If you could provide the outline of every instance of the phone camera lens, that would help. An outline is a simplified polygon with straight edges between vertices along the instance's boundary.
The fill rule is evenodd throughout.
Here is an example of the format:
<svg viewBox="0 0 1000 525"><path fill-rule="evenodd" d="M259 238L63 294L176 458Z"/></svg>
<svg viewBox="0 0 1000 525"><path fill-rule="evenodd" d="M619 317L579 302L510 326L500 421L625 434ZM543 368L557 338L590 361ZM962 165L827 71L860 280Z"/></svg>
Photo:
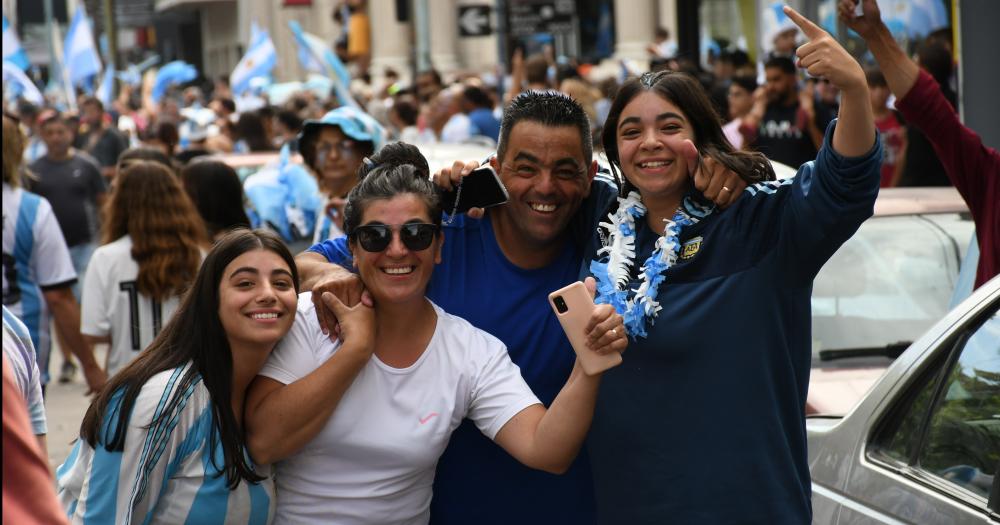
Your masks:
<svg viewBox="0 0 1000 525"><path fill-rule="evenodd" d="M558 312L561 313L565 313L568 311L568 307L565 301L561 296L554 297L554 303Z"/></svg>

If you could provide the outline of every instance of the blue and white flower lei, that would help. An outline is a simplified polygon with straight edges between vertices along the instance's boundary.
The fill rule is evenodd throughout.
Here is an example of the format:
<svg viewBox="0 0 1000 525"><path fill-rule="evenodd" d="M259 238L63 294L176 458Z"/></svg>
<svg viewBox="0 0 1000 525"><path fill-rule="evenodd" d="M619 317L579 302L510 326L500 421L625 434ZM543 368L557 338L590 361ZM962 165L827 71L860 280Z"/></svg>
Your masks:
<svg viewBox="0 0 1000 525"><path fill-rule="evenodd" d="M646 337L646 321L652 324L662 307L656 300L659 288L665 278L664 272L675 264L680 251L679 235L682 228L696 223L714 210L714 206L705 206L695 202L690 196L686 197L671 219L665 221L664 234L656 241L654 251L641 267L639 284L631 298L627 288L636 255L636 230L635 221L645 216L646 210L638 193L633 190L627 197L618 199L619 203L618 209L608 217L610 222L599 223L610 233L606 245L597 251L597 259L591 262L590 269L597 282L595 303L612 305L623 318L625 327L632 338ZM606 261L601 261L604 254L608 256Z"/></svg>

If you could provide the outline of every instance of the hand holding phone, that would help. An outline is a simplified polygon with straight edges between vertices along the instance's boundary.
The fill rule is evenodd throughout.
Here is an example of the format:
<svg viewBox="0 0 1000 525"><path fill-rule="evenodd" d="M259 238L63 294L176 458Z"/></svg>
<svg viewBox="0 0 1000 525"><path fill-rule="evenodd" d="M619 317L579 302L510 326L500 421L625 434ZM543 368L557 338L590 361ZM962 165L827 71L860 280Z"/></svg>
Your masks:
<svg viewBox="0 0 1000 525"><path fill-rule="evenodd" d="M587 326L596 307L592 296L583 283L578 281L549 294L549 302L580 361L581 366L587 375L596 375L621 363L623 358L619 352L601 354L590 348L587 343L588 339Z"/></svg>
<svg viewBox="0 0 1000 525"><path fill-rule="evenodd" d="M473 208L485 208L506 203L509 197L506 189L503 185L495 171L488 164L473 171L461 179L459 184L453 191L443 192L442 197L442 205L444 212L450 215L467 212Z"/></svg>

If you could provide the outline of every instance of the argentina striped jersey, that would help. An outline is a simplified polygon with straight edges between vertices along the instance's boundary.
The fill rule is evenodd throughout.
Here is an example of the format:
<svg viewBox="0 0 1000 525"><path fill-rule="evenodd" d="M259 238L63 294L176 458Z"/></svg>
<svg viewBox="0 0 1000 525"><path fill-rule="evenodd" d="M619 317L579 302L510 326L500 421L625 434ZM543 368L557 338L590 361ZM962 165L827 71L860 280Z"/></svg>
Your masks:
<svg viewBox="0 0 1000 525"><path fill-rule="evenodd" d="M73 524L239 524L262 525L270 523L273 516L274 489L269 467L257 467L258 474L269 477L257 485L243 481L231 492L226 484L222 444L212 432L213 418L209 392L199 377L190 387L181 391L182 377L191 364L153 375L141 389L129 420L123 451L108 451L100 442L94 450L82 439L78 440L66 461L57 470L59 498ZM112 435L123 396L121 390L112 398L102 424L101 437ZM172 395L180 395L180 401L170 413L165 413Z"/></svg>

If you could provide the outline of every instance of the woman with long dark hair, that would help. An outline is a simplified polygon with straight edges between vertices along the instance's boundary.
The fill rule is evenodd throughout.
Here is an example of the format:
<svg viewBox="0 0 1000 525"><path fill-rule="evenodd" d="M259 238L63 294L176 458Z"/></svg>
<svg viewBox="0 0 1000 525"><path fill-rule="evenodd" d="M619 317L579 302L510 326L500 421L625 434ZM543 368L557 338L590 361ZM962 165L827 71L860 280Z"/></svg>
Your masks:
<svg viewBox="0 0 1000 525"><path fill-rule="evenodd" d="M177 307L179 297L194 279L208 245L204 226L196 210L171 169L156 161L126 160L127 168L118 174L109 199L105 206L102 224L102 244L93 255L94 266L85 276L82 297L82 316L81 331L90 344L109 343L107 371L111 376L130 361L153 340Z"/></svg>
<svg viewBox="0 0 1000 525"><path fill-rule="evenodd" d="M186 191L194 203L208 230L209 237L214 240L225 234L228 230L239 227L250 228L250 222L245 209L245 196L241 180L235 170L224 162L207 157L193 160L181 169L180 176Z"/></svg>
<svg viewBox="0 0 1000 525"><path fill-rule="evenodd" d="M856 61L827 34L789 8L785 10L813 41L798 49L800 65L812 75L825 77L844 92L839 119L828 128L824 145L815 160L805 163L794 178L778 182L759 182L772 177L770 165L761 154L734 151L705 92L692 77L674 72L649 73L625 83L614 100L603 133L604 148L615 172L625 176L621 196L609 212L586 252L586 273L598 279L597 302L616 306L633 341L622 365L605 374L588 442L600 523L810 523L811 511L804 417L812 350L810 304L812 281L822 266L871 214L879 183L880 154L864 74ZM693 146L700 153L695 162L713 158L753 184L728 208L718 211L691 182L688 152ZM725 184L711 191L731 192Z"/></svg>
<svg viewBox="0 0 1000 525"><path fill-rule="evenodd" d="M185 295L174 316L150 346L112 379L90 406L81 425L81 436L66 462L57 471L60 498L73 523L162 523L267 524L273 512L273 487L267 467L256 465L246 449L243 415L245 391L279 340L289 331L296 313L298 274L292 257L278 237L268 231L235 230L219 240L205 259L190 290Z"/></svg>

